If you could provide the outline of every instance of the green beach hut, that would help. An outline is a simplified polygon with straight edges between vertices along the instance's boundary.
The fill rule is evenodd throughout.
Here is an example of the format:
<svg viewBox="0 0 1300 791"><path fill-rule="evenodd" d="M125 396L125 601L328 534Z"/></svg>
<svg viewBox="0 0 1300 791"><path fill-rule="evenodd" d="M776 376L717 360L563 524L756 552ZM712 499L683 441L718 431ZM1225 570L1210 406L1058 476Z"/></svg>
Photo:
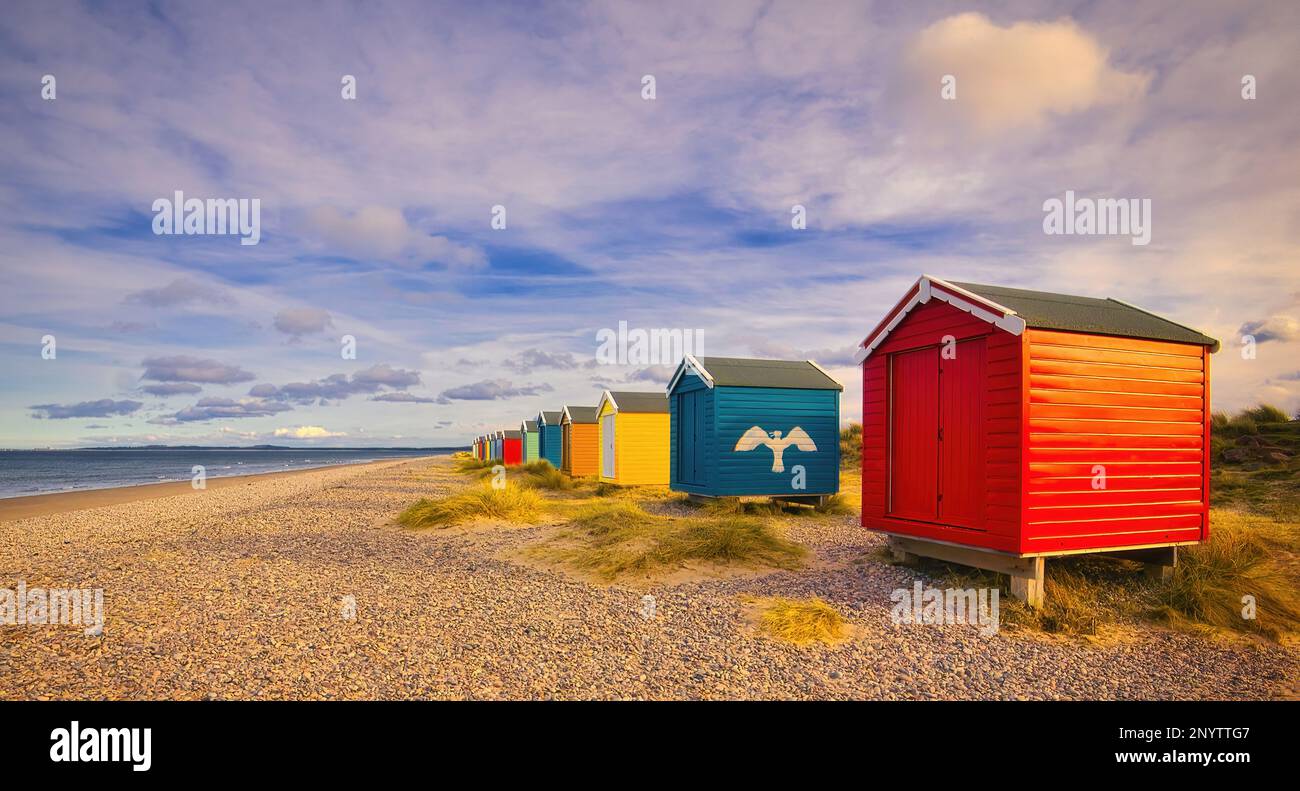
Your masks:
<svg viewBox="0 0 1300 791"><path fill-rule="evenodd" d="M536 420L524 420L521 424L522 448L522 462L525 464L539 460L539 432Z"/></svg>

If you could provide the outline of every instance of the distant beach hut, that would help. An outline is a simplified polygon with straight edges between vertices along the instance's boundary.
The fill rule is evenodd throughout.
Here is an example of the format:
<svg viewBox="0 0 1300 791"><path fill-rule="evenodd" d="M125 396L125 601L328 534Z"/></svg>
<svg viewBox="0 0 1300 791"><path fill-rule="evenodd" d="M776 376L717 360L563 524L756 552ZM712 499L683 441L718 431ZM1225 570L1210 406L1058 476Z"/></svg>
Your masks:
<svg viewBox="0 0 1300 791"><path fill-rule="evenodd" d="M522 435L522 463L526 464L539 460L539 430L535 420L524 420L521 424L520 431Z"/></svg>
<svg viewBox="0 0 1300 791"><path fill-rule="evenodd" d="M922 276L864 339L858 353L863 379L862 526L888 534L895 553L929 556L1011 575L1012 593L1036 606L1042 602L1044 556L1112 551L1172 574L1177 546L1206 540L1209 532L1210 418L1209 365L1219 341L1122 301L955 282Z"/></svg>
<svg viewBox="0 0 1300 791"><path fill-rule="evenodd" d="M563 432L561 424L563 411L542 411L537 415L539 458L547 460L555 469L561 469L563 462Z"/></svg>
<svg viewBox="0 0 1300 791"><path fill-rule="evenodd" d="M562 470L574 477L595 476L599 471L599 457L597 415L596 406L566 406L563 411L561 421L563 440Z"/></svg>
<svg viewBox="0 0 1300 791"><path fill-rule="evenodd" d="M516 430L507 430L502 432L502 462L506 465L517 465L522 463L522 435L520 431Z"/></svg>
<svg viewBox="0 0 1300 791"><path fill-rule="evenodd" d="M839 433L841 385L813 361L685 356L667 388L670 413L670 488L698 496L771 496L818 499L838 492L840 456Z"/></svg>
<svg viewBox="0 0 1300 791"><path fill-rule="evenodd" d="M670 426L668 400L664 393L615 391L605 390L597 407L600 462L600 480L623 485L667 485L669 481L669 444Z"/></svg>
<svg viewBox="0 0 1300 791"><path fill-rule="evenodd" d="M495 431L491 436L491 450L490 461L500 461L502 457L502 452L501 441L502 437L500 431Z"/></svg>
<svg viewBox="0 0 1300 791"><path fill-rule="evenodd" d="M471 453L474 458L479 458L480 450L480 438L476 437L472 439Z"/></svg>

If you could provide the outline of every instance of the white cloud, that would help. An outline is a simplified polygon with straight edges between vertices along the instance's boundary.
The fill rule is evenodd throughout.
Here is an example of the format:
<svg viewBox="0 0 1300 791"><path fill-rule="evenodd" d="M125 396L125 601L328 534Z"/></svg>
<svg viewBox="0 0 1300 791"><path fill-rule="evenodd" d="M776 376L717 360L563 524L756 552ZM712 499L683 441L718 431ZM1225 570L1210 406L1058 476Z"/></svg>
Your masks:
<svg viewBox="0 0 1300 791"><path fill-rule="evenodd" d="M1042 122L1049 114L1061 115L1080 112L1101 105L1135 100L1146 91L1150 76L1119 70L1110 64L1108 53L1098 40L1069 18L1051 22L1019 21L1003 28L980 13L968 12L941 19L922 30L907 55L907 67L914 82L910 88L933 107L949 106L981 132L992 133ZM956 100L940 99L940 80L945 74L956 77Z"/></svg>
<svg viewBox="0 0 1300 791"><path fill-rule="evenodd" d="M432 235L412 227L399 209L379 206L367 206L349 215L334 206L321 206L308 211L307 225L332 248L362 259L372 258L408 266L418 266L427 262L440 263L454 269L475 269L487 263L484 254L476 247L456 243L444 236Z"/></svg>
<svg viewBox="0 0 1300 791"><path fill-rule="evenodd" d="M273 322L276 329L297 339L303 335L323 332L333 326L333 321L328 311L318 308L302 307L285 309L276 314Z"/></svg>
<svg viewBox="0 0 1300 791"><path fill-rule="evenodd" d="M309 425L304 425L290 428L276 428L272 435L277 438L298 439L317 439L347 436L346 432L334 432L319 426Z"/></svg>

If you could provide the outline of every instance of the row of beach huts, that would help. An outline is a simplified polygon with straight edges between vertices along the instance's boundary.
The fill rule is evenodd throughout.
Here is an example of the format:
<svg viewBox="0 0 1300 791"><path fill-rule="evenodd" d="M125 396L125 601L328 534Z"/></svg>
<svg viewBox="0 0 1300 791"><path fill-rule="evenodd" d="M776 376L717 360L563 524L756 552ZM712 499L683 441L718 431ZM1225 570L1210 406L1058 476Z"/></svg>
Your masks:
<svg viewBox="0 0 1300 791"><path fill-rule="evenodd" d="M1044 557L1083 552L1116 552L1170 572L1180 546L1204 541L1209 531L1210 356L1220 345L1214 338L1120 300L954 282L923 275L860 342L856 358L862 377L862 525L887 534L896 554L931 556L1010 574L1013 594L1041 603ZM538 413L473 440L474 456L514 466L544 459L566 473L621 485L664 485L697 497L764 496L816 500L839 492L841 384L813 361L684 356L663 392L604 391L595 405L571 405Z"/></svg>
<svg viewBox="0 0 1300 791"><path fill-rule="evenodd" d="M844 387L813 361L684 356L665 392L604 391L595 405L570 405L524 418L516 425L475 438L471 451L477 458L510 466L544 460L565 473L618 485L669 485L675 490L706 496L762 495L767 496L822 497L839 491L839 394ZM786 474L786 460L799 468L796 478ZM734 442L730 436L738 426L739 432ZM786 453L793 447L799 458Z"/></svg>

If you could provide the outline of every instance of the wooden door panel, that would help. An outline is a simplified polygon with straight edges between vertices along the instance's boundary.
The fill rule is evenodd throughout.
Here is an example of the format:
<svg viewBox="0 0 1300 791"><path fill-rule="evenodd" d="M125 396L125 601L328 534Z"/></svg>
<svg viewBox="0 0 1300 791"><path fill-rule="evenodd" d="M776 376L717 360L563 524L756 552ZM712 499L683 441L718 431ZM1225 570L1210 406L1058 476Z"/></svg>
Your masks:
<svg viewBox="0 0 1300 791"><path fill-rule="evenodd" d="M937 346L891 355L890 389L890 515L902 518L932 520L937 518L939 371Z"/></svg>
<svg viewBox="0 0 1300 791"><path fill-rule="evenodd" d="M976 529L984 529L985 481L984 399L985 392L986 346L984 337L955 343L951 357L940 355L939 398L939 472L938 519L945 524Z"/></svg>

